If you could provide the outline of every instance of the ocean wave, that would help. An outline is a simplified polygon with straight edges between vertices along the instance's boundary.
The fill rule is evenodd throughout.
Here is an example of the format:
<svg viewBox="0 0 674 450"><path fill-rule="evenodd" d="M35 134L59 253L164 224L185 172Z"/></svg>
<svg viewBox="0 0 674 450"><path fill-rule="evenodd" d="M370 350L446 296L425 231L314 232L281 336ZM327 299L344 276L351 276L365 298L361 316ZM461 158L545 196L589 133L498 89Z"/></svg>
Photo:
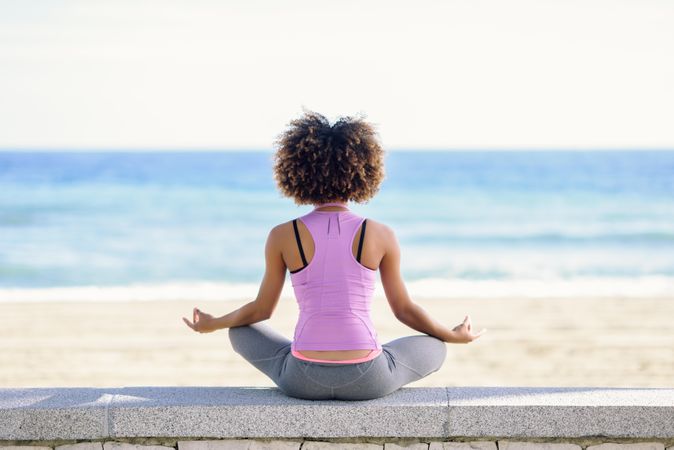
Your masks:
<svg viewBox="0 0 674 450"><path fill-rule="evenodd" d="M440 244L449 245L453 244L470 245L490 244L509 245L547 245L564 244L596 245L617 244L625 245L632 244L674 244L674 233L656 232L630 233L577 234L571 233L537 233L501 234L494 232L490 234L464 233L433 235L423 235L407 241L416 244L436 245Z"/></svg>
<svg viewBox="0 0 674 450"><path fill-rule="evenodd" d="M569 298L592 297L615 298L623 297L636 298L661 297L674 297L674 277L655 276L628 278L610 278L590 277L566 279L557 278L541 279L477 280L435 278L422 279L406 282L407 290L412 298L443 298L447 299L466 298ZM0 302L122 302L145 301L190 301L199 302L222 301L252 301L256 296L260 285L247 283L184 282L186 283L138 284L118 286L79 286L36 288L0 288ZM282 290L281 299L292 300L294 296L291 285L286 284ZM375 298L386 298L381 283L376 283Z"/></svg>

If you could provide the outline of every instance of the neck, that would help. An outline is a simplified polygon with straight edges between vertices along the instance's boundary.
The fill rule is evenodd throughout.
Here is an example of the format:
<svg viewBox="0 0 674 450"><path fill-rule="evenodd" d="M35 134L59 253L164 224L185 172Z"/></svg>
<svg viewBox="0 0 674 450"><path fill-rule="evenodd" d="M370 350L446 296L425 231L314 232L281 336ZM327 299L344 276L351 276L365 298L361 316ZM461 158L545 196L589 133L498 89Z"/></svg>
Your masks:
<svg viewBox="0 0 674 450"><path fill-rule="evenodd" d="M314 204L314 210L325 207L339 207L346 208L348 211L348 207L346 202L328 202L324 203L320 203Z"/></svg>

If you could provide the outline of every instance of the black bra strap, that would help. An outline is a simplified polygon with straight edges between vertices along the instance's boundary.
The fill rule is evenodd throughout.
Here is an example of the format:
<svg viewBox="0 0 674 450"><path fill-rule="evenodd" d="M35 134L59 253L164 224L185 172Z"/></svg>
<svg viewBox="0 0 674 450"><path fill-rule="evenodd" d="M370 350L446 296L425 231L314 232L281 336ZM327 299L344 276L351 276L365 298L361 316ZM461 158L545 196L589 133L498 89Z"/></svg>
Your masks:
<svg viewBox="0 0 674 450"><path fill-rule="evenodd" d="M302 261L305 267L307 263L304 252L303 251L297 225L297 219L294 219L293 222L294 231L296 240L299 250Z"/></svg>
<svg viewBox="0 0 674 450"><path fill-rule="evenodd" d="M360 262L361 254L362 250L363 242L366 226L366 220L368 219L364 219L361 230L357 254L357 261Z"/></svg>

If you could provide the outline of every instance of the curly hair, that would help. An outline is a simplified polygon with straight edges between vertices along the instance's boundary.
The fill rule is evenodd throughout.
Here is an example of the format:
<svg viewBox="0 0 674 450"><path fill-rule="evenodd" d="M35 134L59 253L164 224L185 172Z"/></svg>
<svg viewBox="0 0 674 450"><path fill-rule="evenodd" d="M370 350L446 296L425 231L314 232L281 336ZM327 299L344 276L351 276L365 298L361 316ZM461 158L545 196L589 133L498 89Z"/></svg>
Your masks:
<svg viewBox="0 0 674 450"><path fill-rule="evenodd" d="M278 147L274 155L273 171L276 182L282 194L293 199L297 205L323 203L337 201L365 203L376 194L385 176L383 160L384 152L379 142L373 126L361 118L341 117L331 127L325 116L309 110L301 117L290 122L288 129L281 134L275 142Z"/></svg>

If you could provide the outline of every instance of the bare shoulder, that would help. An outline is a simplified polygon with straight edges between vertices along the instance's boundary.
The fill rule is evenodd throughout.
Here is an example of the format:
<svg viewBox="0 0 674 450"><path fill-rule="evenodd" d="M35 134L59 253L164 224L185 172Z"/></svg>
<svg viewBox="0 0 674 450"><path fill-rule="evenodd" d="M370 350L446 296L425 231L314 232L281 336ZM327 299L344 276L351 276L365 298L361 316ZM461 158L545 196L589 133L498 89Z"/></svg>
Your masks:
<svg viewBox="0 0 674 450"><path fill-rule="evenodd" d="M274 226L271 230L270 235L271 233L275 233L277 234L282 233L288 230L288 228L292 227L292 220L287 221Z"/></svg>
<svg viewBox="0 0 674 450"><path fill-rule="evenodd" d="M283 241L292 228L292 220L290 220L279 224L273 227L270 231L268 236L268 240L273 243L279 243Z"/></svg>
<svg viewBox="0 0 674 450"><path fill-rule="evenodd" d="M379 221L367 217L367 223L366 232L369 236L368 237L372 239L373 238L382 244L387 248L392 245L395 245L397 242L396 236L394 230L389 226Z"/></svg>

